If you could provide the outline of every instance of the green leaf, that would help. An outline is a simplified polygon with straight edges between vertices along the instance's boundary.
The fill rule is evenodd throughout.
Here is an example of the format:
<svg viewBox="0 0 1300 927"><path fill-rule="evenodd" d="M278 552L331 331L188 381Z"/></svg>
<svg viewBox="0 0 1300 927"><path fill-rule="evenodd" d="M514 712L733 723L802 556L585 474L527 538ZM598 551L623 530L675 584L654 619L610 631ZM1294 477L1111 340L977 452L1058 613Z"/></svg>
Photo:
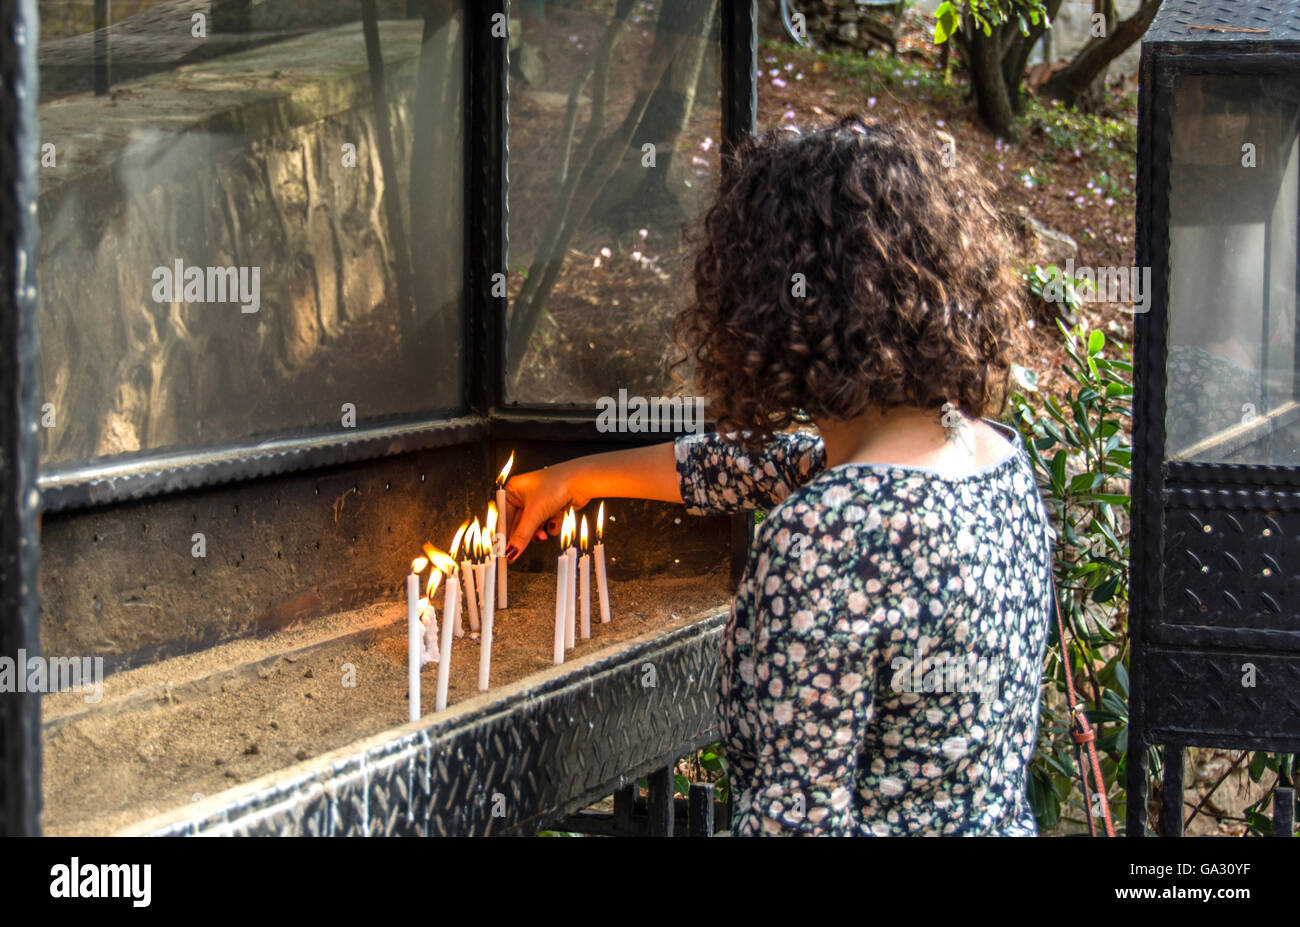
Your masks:
<svg viewBox="0 0 1300 927"><path fill-rule="evenodd" d="M1092 600L1098 604L1104 604L1110 601L1114 596L1119 583L1119 576L1112 576L1099 585L1092 595Z"/></svg>
<svg viewBox="0 0 1300 927"><path fill-rule="evenodd" d="M1066 471L1067 453L1065 450L1060 450L1054 457L1051 465L1052 473L1052 480L1054 487L1059 492L1064 492Z"/></svg>
<svg viewBox="0 0 1300 927"><path fill-rule="evenodd" d="M1253 754L1249 767L1249 774L1252 781L1256 783L1260 782L1267 765L1268 754L1262 751L1258 751Z"/></svg>
<svg viewBox="0 0 1300 927"><path fill-rule="evenodd" d="M1012 374L1018 384L1023 388L1030 391L1037 391L1038 376L1037 372L1016 364L1012 364Z"/></svg>
<svg viewBox="0 0 1300 927"><path fill-rule="evenodd" d="M1088 345L1088 355L1095 357L1102 350L1105 344L1105 334L1100 330L1094 330L1089 334Z"/></svg>

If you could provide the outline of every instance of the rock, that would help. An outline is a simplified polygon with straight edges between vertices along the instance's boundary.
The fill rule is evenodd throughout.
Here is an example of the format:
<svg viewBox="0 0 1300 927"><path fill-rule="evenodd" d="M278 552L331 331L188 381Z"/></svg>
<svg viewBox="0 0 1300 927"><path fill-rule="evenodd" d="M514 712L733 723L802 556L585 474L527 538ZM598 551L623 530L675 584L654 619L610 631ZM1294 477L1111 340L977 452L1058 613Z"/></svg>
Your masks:
<svg viewBox="0 0 1300 927"><path fill-rule="evenodd" d="M1079 247L1073 238L1066 233L1053 229L1026 215L1020 215L1023 222L1023 233L1034 259L1042 263L1063 266L1068 259L1078 259Z"/></svg>
<svg viewBox="0 0 1300 927"><path fill-rule="evenodd" d="M512 56L512 62L517 62L516 70L520 78L527 84L534 87L543 86L546 82L547 70L538 47L524 43L516 56Z"/></svg>
<svg viewBox="0 0 1300 927"><path fill-rule="evenodd" d="M296 752L295 756L298 761L303 761L307 760L309 756L308 752L305 748L301 748Z"/></svg>
<svg viewBox="0 0 1300 927"><path fill-rule="evenodd" d="M254 741L243 751L245 755L256 755L260 753L259 745Z"/></svg>

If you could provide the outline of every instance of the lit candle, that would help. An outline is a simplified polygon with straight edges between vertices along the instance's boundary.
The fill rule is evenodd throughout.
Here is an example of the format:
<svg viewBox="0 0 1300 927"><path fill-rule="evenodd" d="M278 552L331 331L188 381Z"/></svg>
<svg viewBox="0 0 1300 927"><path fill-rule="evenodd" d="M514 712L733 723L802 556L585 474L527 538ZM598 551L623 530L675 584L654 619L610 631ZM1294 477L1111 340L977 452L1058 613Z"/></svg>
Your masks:
<svg viewBox="0 0 1300 927"><path fill-rule="evenodd" d="M459 598L460 586L456 575L457 569L455 561L449 555L432 558L435 567L447 576L448 581L445 585L443 623L441 630L441 642L436 694L436 711L444 710L447 704L450 668L452 651L452 628L459 625Z"/></svg>
<svg viewBox="0 0 1300 927"><path fill-rule="evenodd" d="M598 593L600 601L601 619L602 624L610 622L610 612L608 586L603 538L604 504L602 500L599 507L596 524L597 542L594 548L595 567Z"/></svg>
<svg viewBox="0 0 1300 927"><path fill-rule="evenodd" d="M568 545L566 551L568 562L568 584L565 597L566 619L566 648L571 649L576 645L576 610L575 603L578 581L576 555L576 520L571 507L566 517L568 526Z"/></svg>
<svg viewBox="0 0 1300 927"><path fill-rule="evenodd" d="M565 639L565 628L567 617L565 606L565 593L567 589L567 582L566 578L568 559L564 549L565 545L564 533L567 528L566 523L561 530L561 548L557 561L554 640L553 662L557 665L564 663Z"/></svg>
<svg viewBox="0 0 1300 927"><path fill-rule="evenodd" d="M471 632L479 632L480 620L478 590L476 586L476 575L473 559L476 554L481 532L478 519L475 518L464 539L466 559L461 561L461 571L465 584L466 602L468 606Z"/></svg>
<svg viewBox="0 0 1300 927"><path fill-rule="evenodd" d="M411 571L407 578L408 640L408 721L416 721L420 716L420 687L421 627L419 619L419 574L427 564L427 557L418 557L412 562Z"/></svg>
<svg viewBox="0 0 1300 927"><path fill-rule="evenodd" d="M591 638L591 611L590 556L588 552L588 523L585 515L581 519L580 542L581 553L580 560L580 601L581 635L584 640Z"/></svg>
<svg viewBox="0 0 1300 927"><path fill-rule="evenodd" d="M457 568L455 560L463 539L470 526L468 520L460 526L454 537L449 550L450 569L445 570L449 579L449 586L455 586L456 590L454 597L456 605L454 616L449 617L448 604L444 602L444 624L453 624L455 637L463 637L465 633L461 617L459 605L461 599L460 588L461 578L463 571ZM449 587L446 595L451 595Z"/></svg>
<svg viewBox="0 0 1300 927"><path fill-rule="evenodd" d="M494 556L496 568L496 607L503 609L508 607L507 565L505 555L508 527L506 515L507 511L505 486L514 461L513 451L497 478L496 504L499 515L494 543Z"/></svg>
<svg viewBox="0 0 1300 927"><path fill-rule="evenodd" d="M491 555L492 534L489 530L483 536L481 543L482 555L486 562L482 619L482 636L481 640L478 685L479 691L487 691L489 687L491 654L495 605L496 567L495 559Z"/></svg>
<svg viewBox="0 0 1300 927"><path fill-rule="evenodd" d="M430 663L438 663L440 658L438 635L437 613L433 603L433 595L443 575L437 570L433 569L427 586L426 595L421 600L421 618L423 622L421 667Z"/></svg>

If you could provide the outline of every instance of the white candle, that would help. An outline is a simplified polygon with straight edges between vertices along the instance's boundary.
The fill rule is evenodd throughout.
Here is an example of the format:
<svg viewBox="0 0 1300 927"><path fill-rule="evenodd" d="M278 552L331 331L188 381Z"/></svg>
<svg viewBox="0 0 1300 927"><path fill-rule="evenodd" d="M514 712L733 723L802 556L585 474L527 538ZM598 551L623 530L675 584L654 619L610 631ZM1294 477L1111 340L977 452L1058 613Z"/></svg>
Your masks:
<svg viewBox="0 0 1300 927"><path fill-rule="evenodd" d="M461 564L461 574L464 578L465 588L465 600L468 607L470 632L478 632L480 623L478 600L474 577L475 577L474 566L470 560L463 560Z"/></svg>
<svg viewBox="0 0 1300 927"><path fill-rule="evenodd" d="M457 568L456 557L470 526L468 519L459 528L453 538L448 559L443 565L449 584L454 584L457 588L455 595L456 608L454 617L448 617L446 598L444 602L444 623L452 622L456 638L464 637L465 632L460 607L461 595L460 586L461 578L465 576L464 561L461 568ZM472 590L466 590L466 601L471 597ZM450 590L445 595L451 595Z"/></svg>
<svg viewBox="0 0 1300 927"><path fill-rule="evenodd" d="M444 615L441 633L441 645L436 694L436 711L443 711L447 704L452 641L452 631L453 625L459 628L459 599L460 585L458 576L454 573L448 577L444 601Z"/></svg>
<svg viewBox="0 0 1300 927"><path fill-rule="evenodd" d="M412 565L412 571L407 578L408 646L408 721L416 721L420 716L420 688L421 626L419 620L419 572L424 566L424 558L418 558Z"/></svg>
<svg viewBox="0 0 1300 927"><path fill-rule="evenodd" d="M581 633L583 639L591 639L591 616L590 601L591 595L590 572L590 555L584 553L580 558L581 594Z"/></svg>
<svg viewBox="0 0 1300 927"><path fill-rule="evenodd" d="M487 691L489 687L491 654L494 614L495 587L496 583L495 563L489 562L486 567L485 578L484 608L482 615L482 636L481 640L478 685L479 691Z"/></svg>
<svg viewBox="0 0 1300 927"><path fill-rule="evenodd" d="M477 600L477 616L471 616L471 631L476 632L480 630L485 610L485 563L474 563L472 569Z"/></svg>
<svg viewBox="0 0 1300 927"><path fill-rule="evenodd" d="M581 635L584 640L591 638L590 603L591 590L590 583L590 556L587 551L588 539L588 524L585 514L581 521L580 541L581 553L579 561L580 579L580 596Z"/></svg>
<svg viewBox="0 0 1300 927"><path fill-rule="evenodd" d="M610 617L609 594L603 541L604 501L599 506L596 523L597 537L597 542L594 548L597 588L600 600L601 618L601 623L610 623Z"/></svg>
<svg viewBox="0 0 1300 927"><path fill-rule="evenodd" d="M577 570L577 554L576 547L571 547L567 550L568 568L568 585L566 593L566 607L567 611L566 628L566 647L572 649L576 643L576 597L578 581Z"/></svg>
<svg viewBox="0 0 1300 927"><path fill-rule="evenodd" d="M565 637L564 631L566 618L564 606L564 594L567 587L565 575L568 563L567 557L562 550L557 560L554 643L553 660L554 664L558 665L564 663Z"/></svg>
<svg viewBox="0 0 1300 927"><path fill-rule="evenodd" d="M423 621L421 666L440 662L440 654L438 637L439 629L435 609L430 599L423 599L422 613Z"/></svg>
<svg viewBox="0 0 1300 927"><path fill-rule="evenodd" d="M605 551L603 543L597 543L594 548L595 568L598 594L600 602L601 623L610 623L610 611L605 559Z"/></svg>
<svg viewBox="0 0 1300 927"><path fill-rule="evenodd" d="M505 556L508 528L505 486L514 461L513 451L497 477L496 503L498 516L497 527L493 550L496 561L496 607L503 609L508 607L507 563Z"/></svg>

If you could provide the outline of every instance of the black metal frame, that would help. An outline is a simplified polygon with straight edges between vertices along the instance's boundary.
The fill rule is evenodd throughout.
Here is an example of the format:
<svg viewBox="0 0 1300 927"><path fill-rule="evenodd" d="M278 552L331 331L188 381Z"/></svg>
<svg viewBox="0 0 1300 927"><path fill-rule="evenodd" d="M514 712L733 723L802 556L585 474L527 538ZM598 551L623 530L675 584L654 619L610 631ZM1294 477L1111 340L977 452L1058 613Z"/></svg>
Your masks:
<svg viewBox="0 0 1300 927"><path fill-rule="evenodd" d="M39 557L38 495L36 490L38 349L36 322L36 170L39 142L35 105L38 86L36 8L34 0L0 4L0 85L10 97L0 109L0 174L7 180L0 189L0 364L0 654L39 653L37 572ZM0 835L39 835L42 802L40 710L39 695L27 693L0 693Z"/></svg>
<svg viewBox="0 0 1300 927"><path fill-rule="evenodd" d="M1136 319L1131 591L1127 834L1140 837L1146 833L1149 747L1165 745L1160 833L1173 837L1182 833L1183 751L1187 745L1286 752L1300 751L1300 627L1270 627L1245 613L1233 624L1219 611L1208 619L1186 620L1189 605L1168 595L1175 585L1190 598L1224 596L1227 576L1211 572L1209 558L1184 526L1197 523L1217 540L1208 543L1244 574L1257 559L1278 565L1283 580L1295 550L1285 535L1296 526L1291 513L1300 512L1300 468L1169 461L1166 456L1166 363L1168 347L1171 152L1174 80L1181 75L1253 75L1300 72L1300 2L1261 2L1245 8L1218 0L1197 4L1179 0L1164 5L1143 42L1139 104L1136 263L1152 268L1151 309ZM1289 833L1294 797L1287 783L1280 789L1275 825ZM1241 686L1241 666L1255 664L1261 681L1254 691ZM1199 564L1194 576L1184 576L1182 556ZM1263 536L1269 539L1241 550L1233 543ZM1260 32L1214 31L1220 29L1263 28Z"/></svg>
<svg viewBox="0 0 1300 927"><path fill-rule="evenodd" d="M658 435L596 432L594 410L509 406L504 403L506 298L491 296L493 274L505 272L508 175L508 42L492 36L493 16L510 14L508 0L465 3L465 165L463 343L465 347L464 412L452 418L380 422L345 434L311 434L242 446L97 460L38 479L36 431L38 396L34 250L37 147L35 3L0 4L0 68L10 98L0 114L0 168L5 194L0 203L5 269L0 339L0 465L11 464L0 488L0 653L39 652L36 576L39 552L37 490L42 508L72 518L134 505L152 497L174 498L245 481L252 488L271 476L326 472L344 465L458 446L481 447L485 473L500 441L578 442L607 447L658 440ZM595 670L618 678L617 668L658 646L669 666L682 659L684 672L673 682L676 704L658 690L605 711L609 729L627 737L624 753L605 747L599 781L585 781L580 794L556 790L516 795L529 816L516 819L509 832L521 833L539 827L664 766L713 737L711 667L715 665L722 618L718 615L609 658ZM565 667L557 683L486 704L471 724L463 711L414 733L389 733L367 742L353 759L365 780L365 809L405 801L417 810L385 820L383 832L406 832L418 810L406 775L372 776L373 763L411 748L429 753L431 738L456 727L454 755L460 761L498 749L505 752L484 760L493 771L525 734L538 738L538 712L573 685L588 691L590 678L571 679L580 668ZM39 833L41 809L39 697L0 694L0 834ZM722 55L724 153L756 125L757 20L755 0L719 0ZM324 832L356 832L336 816L346 764L318 757L309 776L332 795ZM500 830L451 807L427 812L425 833L494 833ZM751 530L749 518L733 520L733 574L738 580ZM96 35L96 88L108 82L106 29ZM226 828L249 805L246 788L233 791L245 797L215 813ZM522 770L513 760L508 768L525 790L545 766ZM283 784L262 783L256 802L278 793ZM203 829L191 820L177 832ZM448 788L467 788L449 775ZM294 826L282 816L277 824L292 831ZM580 749L567 762L584 762ZM516 726L534 718L528 732ZM566 737L570 751L582 745ZM374 832L367 817L361 829Z"/></svg>

